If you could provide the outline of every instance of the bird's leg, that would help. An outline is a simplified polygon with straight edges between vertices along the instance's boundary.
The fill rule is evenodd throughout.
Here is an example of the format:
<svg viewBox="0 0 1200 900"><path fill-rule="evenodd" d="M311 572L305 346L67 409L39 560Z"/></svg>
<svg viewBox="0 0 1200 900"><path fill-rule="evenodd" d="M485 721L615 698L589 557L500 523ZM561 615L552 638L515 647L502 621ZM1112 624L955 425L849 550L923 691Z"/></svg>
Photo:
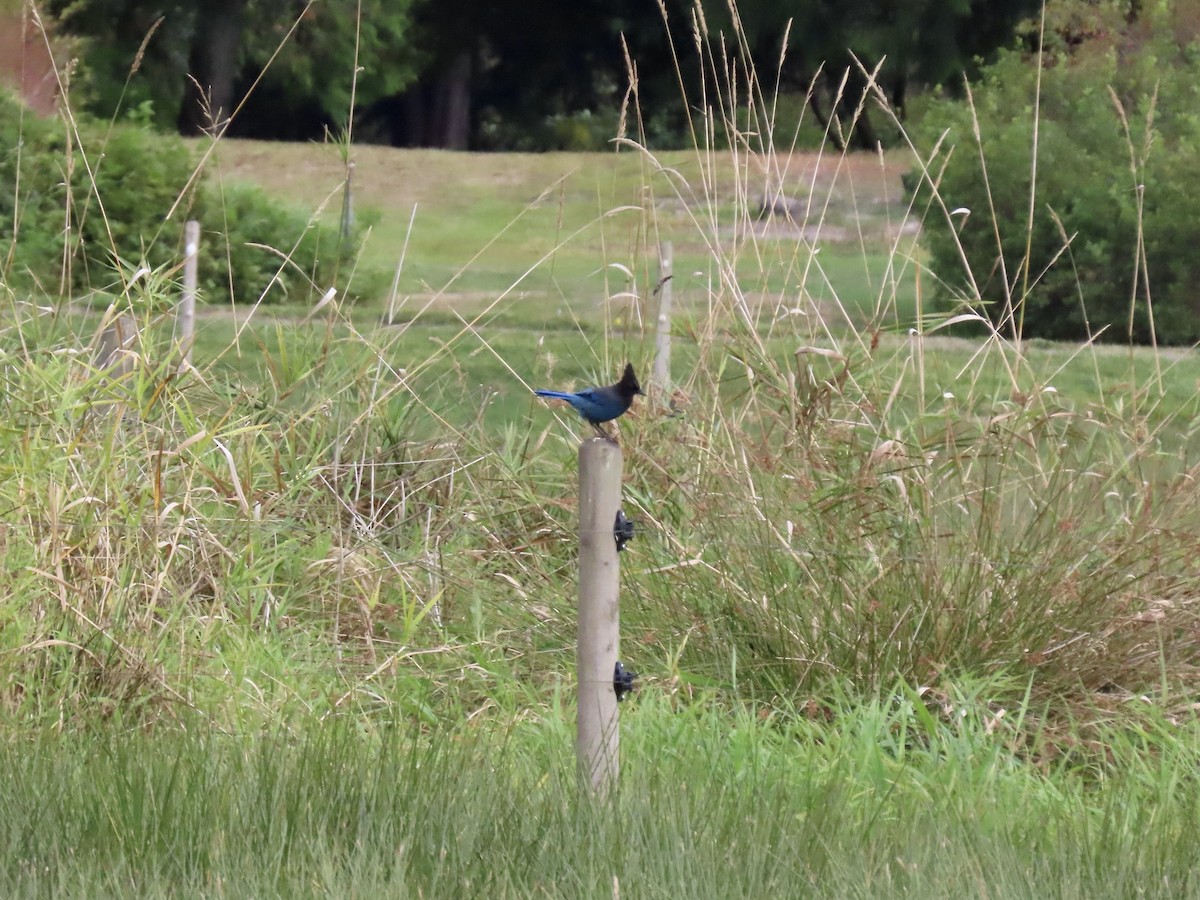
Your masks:
<svg viewBox="0 0 1200 900"><path fill-rule="evenodd" d="M618 443L615 438L608 434L608 433L599 423L591 422L592 425L600 436L614 444Z"/></svg>

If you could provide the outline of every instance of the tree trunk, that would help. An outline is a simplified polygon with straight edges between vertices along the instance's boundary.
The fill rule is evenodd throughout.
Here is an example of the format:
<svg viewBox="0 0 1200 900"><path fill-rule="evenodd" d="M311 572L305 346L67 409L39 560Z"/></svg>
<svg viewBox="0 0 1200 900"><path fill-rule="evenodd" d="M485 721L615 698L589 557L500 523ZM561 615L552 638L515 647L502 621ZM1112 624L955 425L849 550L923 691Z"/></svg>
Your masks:
<svg viewBox="0 0 1200 900"><path fill-rule="evenodd" d="M189 55L189 73L178 121L180 133L186 134L219 133L234 110L234 83L236 78L242 26L242 14L248 0L210 0L200 14Z"/></svg>
<svg viewBox="0 0 1200 900"><path fill-rule="evenodd" d="M842 124L846 134L846 144L865 150L875 150L878 145L878 138L869 118L870 103L864 103L855 120L856 110L868 88L869 83L865 76L855 68L849 68L844 90L838 103L831 110L831 117Z"/></svg>
<svg viewBox="0 0 1200 900"><path fill-rule="evenodd" d="M435 92L434 130L437 146L448 149L466 150L468 146L470 135L470 90L472 67L471 53L461 52L453 60L444 73L439 77Z"/></svg>
<svg viewBox="0 0 1200 900"><path fill-rule="evenodd" d="M877 150L880 145L879 138L868 117L868 110L864 108L856 121L853 133L854 142L859 149L873 151Z"/></svg>
<svg viewBox="0 0 1200 900"><path fill-rule="evenodd" d="M907 87L908 80L906 74L898 74L891 86L889 101L897 117L902 123L906 118L906 109ZM903 73L903 63L898 67Z"/></svg>
<svg viewBox="0 0 1200 900"><path fill-rule="evenodd" d="M468 51L455 56L446 67L409 87L382 111L387 120L392 142L398 146L415 147L435 147L447 149L468 149L471 135L471 79L473 67L472 56Z"/></svg>
<svg viewBox="0 0 1200 900"><path fill-rule="evenodd" d="M835 128L831 128L830 116L825 113L821 107L819 96L820 89L815 84L808 93L808 101L809 105L825 133L839 152L843 152L846 148Z"/></svg>
<svg viewBox="0 0 1200 900"><path fill-rule="evenodd" d="M419 83L409 88L403 95L402 115L398 116L400 121L399 126L393 125L393 142L401 146L414 147L428 146L429 141L426 92Z"/></svg>

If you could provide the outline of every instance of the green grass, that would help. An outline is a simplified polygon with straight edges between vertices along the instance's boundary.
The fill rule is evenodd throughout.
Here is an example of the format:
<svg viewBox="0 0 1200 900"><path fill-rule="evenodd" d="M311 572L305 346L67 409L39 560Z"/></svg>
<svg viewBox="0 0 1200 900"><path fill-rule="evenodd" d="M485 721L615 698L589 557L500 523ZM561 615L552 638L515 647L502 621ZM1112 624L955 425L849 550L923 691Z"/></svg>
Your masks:
<svg viewBox="0 0 1200 900"><path fill-rule="evenodd" d="M382 360L388 374L402 370L415 376L410 390L421 397L407 436L434 435L440 422L463 430L481 417L491 431L548 420L545 405L531 396L531 387L607 382L625 358L633 359L644 372L650 366L644 323L579 319L560 307L547 317L540 299L522 298L491 312L481 303L462 302L381 328L371 315L304 323L299 310L286 309L281 320L268 315L242 323L229 316L203 316L197 328L195 358L211 382L226 385L228 391L272 389L287 396L291 406L330 399L331 379L325 372L365 371ZM1200 357L1185 351L1145 352L1106 346L1090 349L1042 343L1033 345L1014 369L1001 350L963 339L929 337L918 346L912 338L884 333L873 351L863 347L854 352L850 371L862 391L887 393L896 382L914 380L892 400L897 427L919 416L961 413L968 421L985 421L998 405L1038 395L1056 409L1087 415L1106 415L1111 409L1140 420L1170 446L1191 445L1200 408L1196 387L1200 382ZM36 348L90 340L95 319L78 316L40 316L8 335L8 345ZM686 372L712 347L737 354L740 339L732 330L705 337L699 331L700 318L693 313L678 325L673 350L677 370ZM775 365L783 365L810 338L790 327L764 344ZM742 395L747 387L746 367L734 364L722 376L723 392ZM838 368L818 359L805 360L818 378L830 377ZM153 320L152 329L161 338L169 337L170 323ZM814 335L810 343L830 347L830 341ZM914 378L916 365L924 367L919 384ZM334 385L334 398L351 385Z"/></svg>
<svg viewBox="0 0 1200 900"><path fill-rule="evenodd" d="M738 275L771 302L828 309L840 301L856 324L871 319L882 306L885 320L907 327L915 317L915 275L911 265L889 274L895 230L906 217L899 176L907 162L900 153L882 159L799 152L782 174L785 196L814 198L808 213L791 222L760 217L756 206L770 183L766 171L746 174L735 166L764 164L719 159L701 176L695 155L675 151L651 162L635 152L477 155L364 147L354 149L356 210L360 225L369 227L360 271L371 272L359 297L375 312L390 290L393 272L403 254L399 295L467 305L512 291L525 298L528 311L563 306L581 316L605 300L657 281L657 241L674 242L676 287L680 304L700 304L718 275L710 248L733 241L759 245L737 262ZM334 147L227 141L217 154L223 178L254 181L286 199L321 207L331 221L339 217L344 168ZM820 244L819 259L811 260L810 246ZM912 237L899 242L910 253Z"/></svg>
<svg viewBox="0 0 1200 900"><path fill-rule="evenodd" d="M461 727L428 735L399 723L364 732L342 718L248 735L175 729L148 739L114 730L4 744L0 885L6 896L355 896L744 897L749 896L970 897L1189 895L1195 886L1196 736L1148 719L1144 727L1162 755L1151 756L1123 731L1103 732L1114 766L1104 778L1064 757L1035 767L1010 747L1023 709L992 710L968 698L953 698L953 724L938 724L923 700L904 692L836 711L836 730L802 717L789 721L695 706L676 709L652 697L624 707L621 786L610 804L593 804L575 791L569 725L559 707L497 728Z"/></svg>

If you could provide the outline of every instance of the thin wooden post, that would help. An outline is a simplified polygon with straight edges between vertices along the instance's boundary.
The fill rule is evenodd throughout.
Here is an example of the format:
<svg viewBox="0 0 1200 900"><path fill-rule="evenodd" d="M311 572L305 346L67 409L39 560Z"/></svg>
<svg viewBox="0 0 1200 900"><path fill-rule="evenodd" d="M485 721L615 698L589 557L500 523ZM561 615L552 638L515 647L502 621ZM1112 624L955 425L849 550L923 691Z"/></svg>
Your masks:
<svg viewBox="0 0 1200 900"><path fill-rule="evenodd" d="M580 780L595 796L604 797L615 784L619 773L619 736L616 694L613 683L619 643L619 566L614 529L620 505L622 462L621 448L611 441L599 437L583 440L579 452L579 501L580 531L578 636L577 655L577 757Z"/></svg>
<svg viewBox="0 0 1200 900"><path fill-rule="evenodd" d="M198 278L198 257L200 233L200 225L198 221L190 220L185 223L185 245L183 289L177 315L177 329L182 359L181 370L190 367L195 324L195 306Z"/></svg>
<svg viewBox="0 0 1200 900"><path fill-rule="evenodd" d="M355 219L353 204L353 190L352 183L356 164L350 161L347 165L346 177L344 184L344 192L340 231L341 248L343 252L352 235Z"/></svg>
<svg viewBox="0 0 1200 900"><path fill-rule="evenodd" d="M659 295L656 337L656 352L653 371L652 382L659 393L659 402L664 404L671 391L670 368L672 296L673 258L673 247L671 242L667 241L661 244L659 254L660 258L659 279L656 289Z"/></svg>
<svg viewBox="0 0 1200 900"><path fill-rule="evenodd" d="M133 372L133 345L137 336L137 326L134 316L118 314L111 308L102 321L95 360L97 369L104 373L107 382L118 382L124 380Z"/></svg>

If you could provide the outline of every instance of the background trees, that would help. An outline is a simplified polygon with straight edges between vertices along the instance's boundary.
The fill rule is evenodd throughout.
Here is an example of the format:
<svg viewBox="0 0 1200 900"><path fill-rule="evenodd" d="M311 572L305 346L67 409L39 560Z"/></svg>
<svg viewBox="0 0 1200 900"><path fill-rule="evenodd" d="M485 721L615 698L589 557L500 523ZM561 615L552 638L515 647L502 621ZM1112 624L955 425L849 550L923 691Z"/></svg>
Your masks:
<svg viewBox="0 0 1200 900"><path fill-rule="evenodd" d="M359 78L355 104L365 138L400 145L525 149L602 144L609 136L628 81L623 42L638 67L643 111L656 116L660 138L681 140L678 82L666 35L669 28L684 55L690 52L693 23L701 20L711 29L732 28L726 0L629 0L462 0L453 4L435 0L288 0L167 0L152 7L134 0L49 0L61 28L83 38L82 87L92 111L106 117L122 110L185 133L198 133L226 117L257 84L229 133L288 139L319 137L326 127L346 122L357 40ZM781 72L783 88L805 97L818 121L835 124L847 120L864 84L853 57L871 69L883 60L882 79L896 109L903 114L913 88L957 84L962 74L1011 39L1017 21L1037 6L1036 0L887 0L744 0L738 7L747 46L767 71L772 73L790 20L789 49ZM851 139L864 147L888 137L868 115ZM838 91L848 69L848 91Z"/></svg>
<svg viewBox="0 0 1200 900"><path fill-rule="evenodd" d="M927 217L924 241L945 302L978 304L997 326L1028 336L1080 338L1108 330L1106 338L1200 340L1200 307L1191 288L1200 278L1189 249L1200 240L1193 159L1200 148L1200 0L1058 0L1048 8L1045 50L1037 54L1038 32L1021 19L1038 8L1037 0L805 0L741 0L734 13L726 0L460 0L284 0L271 7L262 0L166 0L152 12L135 0L50 0L63 28L80 36L83 64L75 88L95 112L192 134L221 123L245 101L228 134L306 140L343 127L353 104L356 138L399 145L481 149L592 149L610 141L629 81L629 60L637 68L641 120L657 148L688 140L679 81L691 98L701 73L692 49L694 27L723 33L729 54L749 50L766 91L789 91L794 109L805 103L836 146L874 147L894 139L894 118L859 106L867 71L874 71L897 119L903 121L917 92L924 96L927 147L958 148L937 164L943 201L972 212L965 220ZM1031 161L1040 69L1036 185ZM961 101L967 77L975 79L974 109ZM973 146L978 120L983 146Z"/></svg>
<svg viewBox="0 0 1200 900"><path fill-rule="evenodd" d="M670 62L662 18L654 0L527 0L521 3L468 0L451 4L422 0L415 8L408 40L418 61L418 76L404 89L365 108L367 123L387 142L408 146L544 148L557 144L554 119L583 113L607 116L612 123L627 82L621 42L623 33L633 48L655 50L655 64Z"/></svg>
<svg viewBox="0 0 1200 900"><path fill-rule="evenodd" d="M1100 335L1103 340L1184 344L1200 340L1200 261L1191 249L1200 244L1200 177L1194 164L1200 149L1200 2L1144 3L1139 0L1060 2L1048 10L1044 53L1006 51L975 88L973 109L953 101L937 102L925 115L924 146L941 142L942 154L931 162L946 209L970 210L965 216L928 215L922 237L946 304L968 303L1009 335L1078 340ZM1033 104L1039 67L1041 100L1035 141ZM962 255L968 261L974 284L964 274Z"/></svg>
<svg viewBox="0 0 1200 900"><path fill-rule="evenodd" d="M843 133L836 123L850 123L866 84L861 68L871 71L880 66L878 79L896 113L903 119L913 88L945 87L958 94L964 74L977 74L984 60L1012 41L1018 22L1041 6L1039 0L886 0L815 0L801 4L792 0L746 0L737 4L738 15L755 59L772 66L778 58L786 29L789 48L781 72L785 88L807 94L809 107L818 121L827 128L836 146L843 145ZM887 137L867 108L858 119L856 129L844 133L854 145L870 150ZM731 25L728 5L710 0L705 5L710 15L725 28Z"/></svg>
<svg viewBox="0 0 1200 900"><path fill-rule="evenodd" d="M131 0L49 0L60 30L82 37L82 89L88 109L103 117L126 114L192 135L221 125L249 93L251 107L233 123L233 133L285 138L319 136L328 124L346 121L356 60L359 68L356 102L364 105L400 90L416 75L416 59L407 42L412 32L409 0L324 0L320 2L244 0L169 0L153 7Z"/></svg>

